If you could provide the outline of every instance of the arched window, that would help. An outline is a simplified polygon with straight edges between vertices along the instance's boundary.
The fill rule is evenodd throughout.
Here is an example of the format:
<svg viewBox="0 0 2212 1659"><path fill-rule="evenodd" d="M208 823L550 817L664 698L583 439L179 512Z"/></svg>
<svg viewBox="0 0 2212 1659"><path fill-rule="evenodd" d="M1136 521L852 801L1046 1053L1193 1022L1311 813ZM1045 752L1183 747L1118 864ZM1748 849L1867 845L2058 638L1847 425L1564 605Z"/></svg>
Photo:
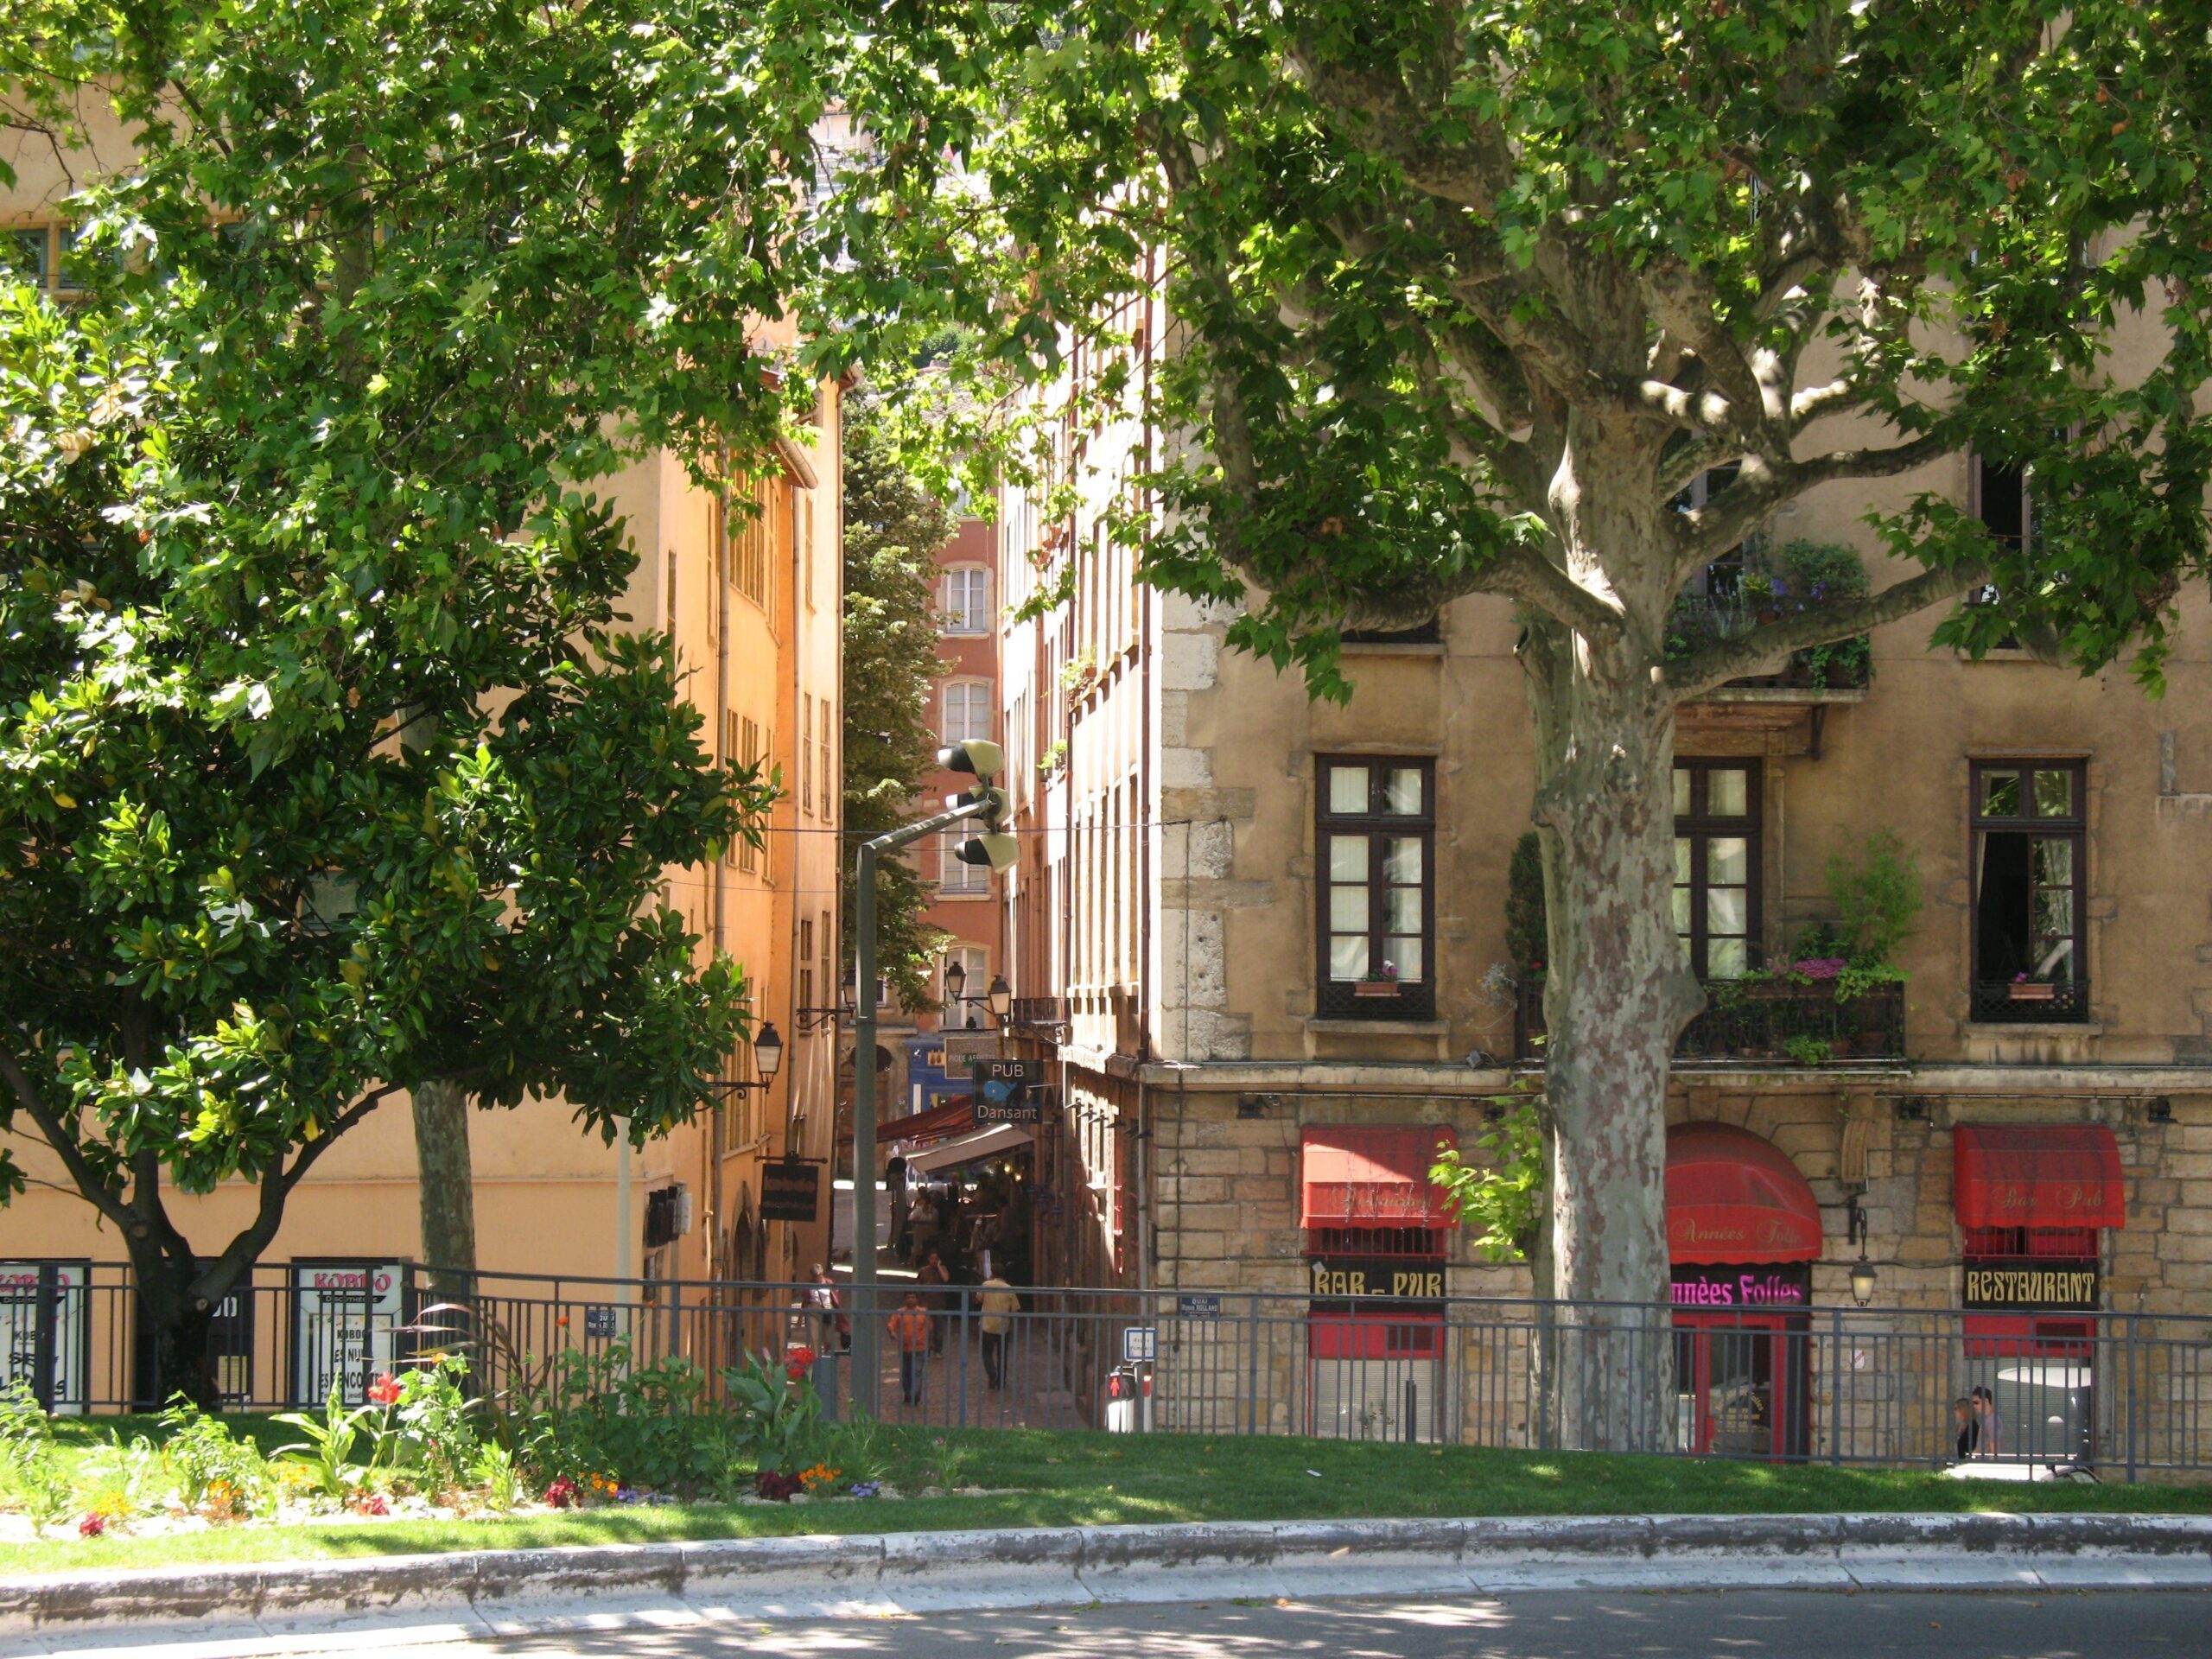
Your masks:
<svg viewBox="0 0 2212 1659"><path fill-rule="evenodd" d="M946 570L940 586L940 607L945 632L955 633L981 633L988 632L991 623L990 572L982 566L961 566Z"/></svg>
<svg viewBox="0 0 2212 1659"><path fill-rule="evenodd" d="M995 724L990 684L988 681L970 680L949 682L943 690L942 740L949 745L972 740L990 740Z"/></svg>

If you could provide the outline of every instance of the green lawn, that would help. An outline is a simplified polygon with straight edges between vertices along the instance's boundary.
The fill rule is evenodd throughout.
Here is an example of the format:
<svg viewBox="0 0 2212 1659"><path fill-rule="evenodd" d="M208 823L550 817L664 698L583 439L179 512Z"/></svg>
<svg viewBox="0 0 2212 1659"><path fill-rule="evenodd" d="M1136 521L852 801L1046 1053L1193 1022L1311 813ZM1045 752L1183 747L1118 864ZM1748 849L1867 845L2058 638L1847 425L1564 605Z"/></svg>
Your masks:
<svg viewBox="0 0 2212 1659"><path fill-rule="evenodd" d="M957 1484L1015 1490L983 1497L804 1504L602 1509L557 1516L446 1522L344 1523L0 1546L0 1572L12 1573L94 1566L133 1566L782 1535L1203 1520L1680 1513L1796 1513L1850 1511L2113 1511L2212 1513L2212 1487L1964 1483L1927 1471L1844 1469L1597 1454L1536 1453L1305 1440L1165 1435L1134 1437L1078 1432L909 1430L889 1434L893 1484L912 1492L950 1475ZM88 1442L108 1426L141 1433L147 1424L109 1421L62 1431L73 1441ZM282 1426L238 1419L268 1448L289 1438Z"/></svg>

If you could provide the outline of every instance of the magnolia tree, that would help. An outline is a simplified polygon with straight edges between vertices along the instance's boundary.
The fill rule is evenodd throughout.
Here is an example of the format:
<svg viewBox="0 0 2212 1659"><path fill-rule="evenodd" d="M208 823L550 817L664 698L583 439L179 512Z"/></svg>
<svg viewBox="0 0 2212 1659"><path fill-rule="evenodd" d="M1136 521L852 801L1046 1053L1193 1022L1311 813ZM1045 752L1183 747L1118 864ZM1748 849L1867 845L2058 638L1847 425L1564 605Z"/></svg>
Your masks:
<svg viewBox="0 0 2212 1659"><path fill-rule="evenodd" d="M275 1234L289 1197L328 1147L399 1089L416 1095L426 1254L436 1267L471 1266L465 1108L559 1090L600 1134L642 1138L689 1118L743 1030L741 974L710 962L661 899L666 868L704 861L751 827L769 791L704 751L664 638L623 631L633 548L592 484L653 446L676 448L702 480L765 450L805 386L755 341L788 291L782 249L809 182L810 60L753 9L627 0L571 9L471 4L102 8L29 0L0 26L0 97L26 171L58 157L71 175L47 206L77 226L69 304L8 280L0 321L0 1123L43 1140L128 1254L153 1335L159 1390L207 1398L210 1313ZM165 1191L202 1192L246 1182L256 1204L234 1236L188 1238Z"/></svg>
<svg viewBox="0 0 2212 1659"><path fill-rule="evenodd" d="M1674 1039L1703 1003L1671 921L1671 758L1682 704L1820 645L1924 613L1936 642L1977 653L2009 634L2088 670L2127 652L2154 685L2180 582L2206 568L2204 391L2212 232L2202 169L2212 113L2212 51L2201 11L2140 0L1999 0L1968 9L1813 0L1382 5L1326 0L957 5L883 38L854 98L879 143L837 228L842 303L862 339L953 320L975 330L968 394L1054 378L1082 346L1073 399L1126 400L1135 302L1163 292L1175 327L1146 416L1172 437L1146 479L1163 511L1129 513L1148 580L1242 608L1230 638L1341 696L1335 652L1343 628L1410 624L1469 593L1510 599L1521 614L1550 932L1546 1006L1553 1291L1566 1299L1649 1304L1665 1298L1662 1100ZM1669 611L1695 575L1807 491L1909 475L1906 504L1872 518L1887 559L1870 592L1669 654ZM1595 1444L1647 1445L1669 1435L1672 1396L1662 1342L1600 1344L1576 1371L1567 1432ZM2032 478L2034 534L1999 540L1925 483L1930 464L1968 452ZM2131 328L2148 342L2137 373L2116 374L2107 345Z"/></svg>

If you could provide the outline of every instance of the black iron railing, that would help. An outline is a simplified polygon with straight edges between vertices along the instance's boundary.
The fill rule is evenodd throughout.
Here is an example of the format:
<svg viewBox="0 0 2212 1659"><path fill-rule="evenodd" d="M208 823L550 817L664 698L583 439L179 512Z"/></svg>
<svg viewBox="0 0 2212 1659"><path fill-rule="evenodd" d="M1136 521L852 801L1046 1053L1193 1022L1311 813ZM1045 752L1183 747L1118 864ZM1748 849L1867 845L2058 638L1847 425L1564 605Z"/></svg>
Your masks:
<svg viewBox="0 0 2212 1659"><path fill-rule="evenodd" d="M1879 985L1843 1000L1832 980L1803 985L1784 981L1722 982L1707 983L1708 1007L1685 1028L1675 1052L1678 1062L1715 1064L1822 1065L1896 1061L1905 1058L1904 985ZM1541 978L1525 979L1519 987L1516 1016L1516 1056L1524 1062L1542 1059L1546 1036Z"/></svg>
<svg viewBox="0 0 2212 1659"><path fill-rule="evenodd" d="M896 1303L890 1286L873 1306L848 1281L836 1313L816 1306L812 1284L616 1281L480 1273L442 1299L408 1265L340 1285L285 1265L257 1267L238 1284L216 1334L217 1368L232 1407L319 1406L333 1387L357 1403L374 1379L435 1349L467 1355L480 1393L524 1408L555 1353L588 1354L620 1370L681 1358L709 1375L700 1409L715 1409L718 1371L747 1354L813 1351L813 1379L836 1418L860 1408L899 1426L1147 1428L1205 1434L1295 1434L1540 1449L1609 1443L1692 1455L1881 1465L1936 1465L1955 1459L1955 1399L1989 1389L2007 1430L1991 1462L2123 1478L2212 1466L2212 1318L2133 1313L1995 1315L1947 1307L1850 1306L1815 1277L1813 1305L1739 1309L1424 1295L1416 1300L1318 1300L1311 1286L1153 1292L1018 1287L1018 1308L986 1330L976 1286L936 1287L927 1306L938 1338L901 1373L899 1342L880 1329L878 1375L856 1376L841 1320L887 1319ZM133 1363L142 1311L127 1268L77 1261L0 1298L0 1318L19 1339L0 1345L0 1381L22 1379L64 1414L110 1412L149 1402Z"/></svg>
<svg viewBox="0 0 2212 1659"><path fill-rule="evenodd" d="M1999 980L1976 982L1972 988L1971 1018L1977 1022L2021 1023L2075 1023L2088 1020L2090 1015L2089 984L2085 979L2062 983Z"/></svg>

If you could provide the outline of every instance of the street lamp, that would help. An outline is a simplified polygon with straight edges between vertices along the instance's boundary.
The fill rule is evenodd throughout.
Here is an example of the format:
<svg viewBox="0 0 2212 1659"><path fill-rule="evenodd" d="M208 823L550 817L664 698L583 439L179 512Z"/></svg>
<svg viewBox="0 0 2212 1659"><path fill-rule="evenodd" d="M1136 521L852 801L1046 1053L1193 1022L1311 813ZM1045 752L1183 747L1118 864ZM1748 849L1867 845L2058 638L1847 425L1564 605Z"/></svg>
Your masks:
<svg viewBox="0 0 2212 1659"><path fill-rule="evenodd" d="M876 1042L876 1011L872 995L876 967L875 911L876 878L880 858L934 834L971 821L980 831L954 850L959 860L1002 871L1017 861L1019 840L1005 829L1012 807L1006 791L992 781L1005 772L1005 754L999 746L981 739L950 746L938 755L942 769L974 778L976 786L951 801L943 811L863 842L856 852L854 925L857 1008L855 1016L854 1160L852 1198L854 1340L852 1352L855 1409L874 1412L879 1382L878 1363L875 1149L879 1125L876 1072L872 1062Z"/></svg>
<svg viewBox="0 0 2212 1659"><path fill-rule="evenodd" d="M963 996L966 978L965 969L959 959L955 958L948 963L944 974L944 981L947 1000L957 1004L965 1000Z"/></svg>
<svg viewBox="0 0 2212 1659"><path fill-rule="evenodd" d="M1010 987L1002 975L994 976L986 994L987 1003L994 1015L1002 1021L1010 1014L1013 995Z"/></svg>
<svg viewBox="0 0 2212 1659"><path fill-rule="evenodd" d="M760 1028L753 1044L755 1068L760 1074L757 1079L715 1079L710 1086L722 1096L768 1089L780 1069L784 1055L783 1040L772 1022L766 1022Z"/></svg>
<svg viewBox="0 0 2212 1659"><path fill-rule="evenodd" d="M1877 1273L1866 1255L1869 1235L1869 1224L1862 1203L1862 1191L1853 1190L1847 1196L1847 1243L1856 1243L1859 1248L1859 1260L1849 1268L1849 1282L1852 1294L1856 1304L1862 1308L1870 1306L1875 1294Z"/></svg>

